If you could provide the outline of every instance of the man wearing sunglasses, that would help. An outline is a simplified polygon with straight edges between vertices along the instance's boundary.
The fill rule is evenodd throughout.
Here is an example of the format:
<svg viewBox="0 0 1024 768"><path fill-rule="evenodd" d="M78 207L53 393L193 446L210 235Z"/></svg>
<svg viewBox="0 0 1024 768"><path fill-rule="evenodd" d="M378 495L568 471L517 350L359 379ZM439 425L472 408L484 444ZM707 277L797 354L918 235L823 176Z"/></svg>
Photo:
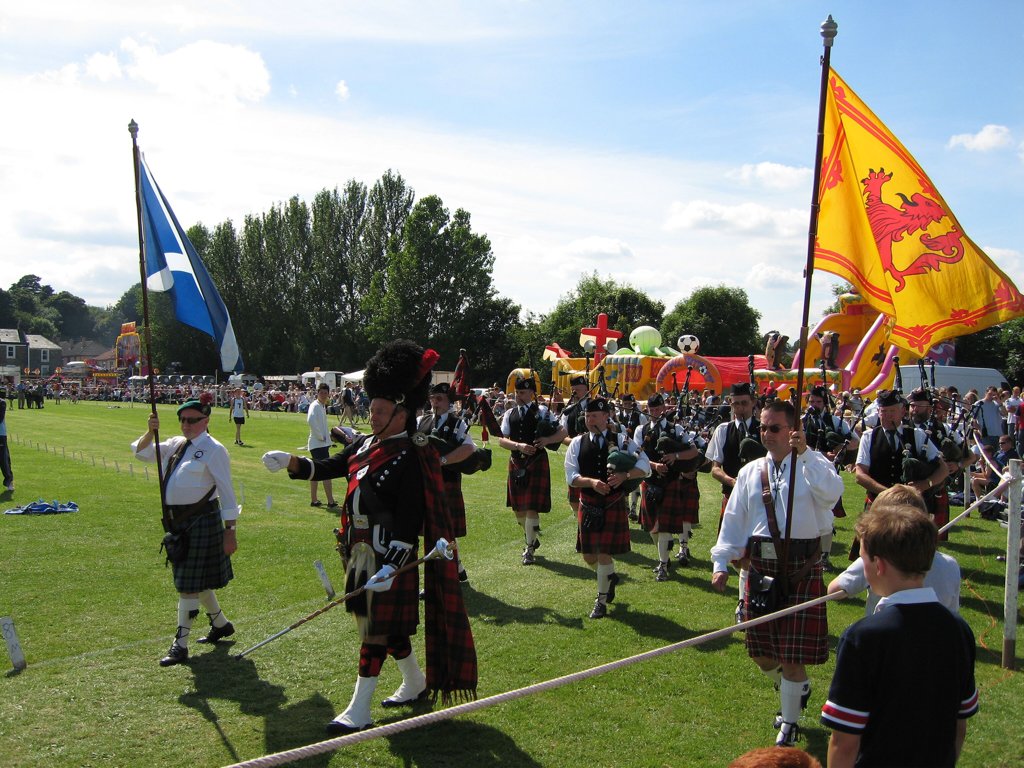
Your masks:
<svg viewBox="0 0 1024 768"><path fill-rule="evenodd" d="M745 465L738 474L724 514L716 545L711 550L714 573L711 586L721 593L727 586L729 562L737 560L749 562L750 576L745 592L746 614L749 618L755 592L782 578L788 587L774 611L825 595L821 559L821 536L831 532L833 520L832 509L843 493L843 482L825 455L808 449L804 433L798 429L794 407L787 401L775 400L762 411L759 430L768 455ZM804 611L747 629L745 639L749 655L780 691L781 711L776 719L777 746L792 746L798 735L797 722L810 697L810 684L805 665L826 663L828 655L827 621L824 603ZM790 517L791 461L796 462ZM780 547L789 554L784 567Z"/></svg>
<svg viewBox="0 0 1024 768"><path fill-rule="evenodd" d="M207 432L211 405L192 398L176 409L182 433L159 443L170 533L182 535L187 542L187 551L181 559L170 559L175 587L179 594L176 636L167 655L160 660L160 666L173 666L187 661L189 634L201 605L210 619L211 629L198 643L214 643L234 633L234 627L223 614L214 590L225 587L233 577L230 556L237 550L236 527L239 511L232 483L229 456L225 447ZM132 444L133 454L141 461L156 462L154 438L159 429L159 417L153 413L148 420L148 431Z"/></svg>

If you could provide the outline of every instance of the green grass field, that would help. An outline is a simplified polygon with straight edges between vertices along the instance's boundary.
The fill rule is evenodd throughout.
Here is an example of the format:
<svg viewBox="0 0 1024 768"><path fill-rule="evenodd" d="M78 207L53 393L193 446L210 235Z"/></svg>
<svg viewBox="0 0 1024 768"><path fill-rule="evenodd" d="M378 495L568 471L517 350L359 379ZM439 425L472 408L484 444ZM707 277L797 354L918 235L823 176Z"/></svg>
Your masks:
<svg viewBox="0 0 1024 768"><path fill-rule="evenodd" d="M254 414L244 428L245 447L236 447L226 411L216 413L210 428L232 454L236 489L244 499L233 583L219 593L223 608L238 630L231 641L211 650L192 643L190 664L162 670L157 664L173 637L177 596L158 550L161 534L156 473L130 458L129 443L145 430L148 408L66 403L39 411L7 410L17 490L0 496L3 509L41 498L77 501L81 512L54 516L4 516L0 521L0 616L13 616L29 667L0 678L0 766L216 766L320 741L324 723L347 705L356 673L358 641L353 621L338 608L239 661L230 657L322 606L326 599L312 562L323 559L336 586L343 582L333 540L334 515L309 507L308 486L265 471L259 458L266 449L295 450L308 436L303 415ZM504 505L505 453L493 443L494 468L464 479L470 535L459 544L472 581L465 594L479 655L481 698L649 650L730 625L735 605L735 577L728 597L711 591L708 551L713 542L720 494L708 475L702 475L702 526L695 531L693 563L663 583L653 581L655 549L648 536L635 529L633 551L618 561L624 578L607 620L587 620L597 588L594 576L574 551L575 525L565 501L561 457L552 456L554 510L544 518L537 566L520 565L521 531ZM739 634L457 719L304 761L300 765L333 766L722 766L750 748L772 744L777 695L747 657ZM955 532L946 550L959 559L963 573L962 611L977 636L981 711L971 722L961 766L1024 766L1024 733L1020 726L1024 686L1021 674L1001 669L1003 564L995 558L1005 547L1005 529L974 517ZM800 744L824 763L828 734L816 720L833 672L831 663L810 669L814 689ZM860 599L828 604L831 644L864 610ZM841 563L850 540L851 517L838 521L834 560ZM377 701L396 688L400 675L390 659L383 670ZM864 496L847 475L846 509L858 510ZM375 705L378 724L400 717ZM171 407L161 408L166 428L176 427Z"/></svg>

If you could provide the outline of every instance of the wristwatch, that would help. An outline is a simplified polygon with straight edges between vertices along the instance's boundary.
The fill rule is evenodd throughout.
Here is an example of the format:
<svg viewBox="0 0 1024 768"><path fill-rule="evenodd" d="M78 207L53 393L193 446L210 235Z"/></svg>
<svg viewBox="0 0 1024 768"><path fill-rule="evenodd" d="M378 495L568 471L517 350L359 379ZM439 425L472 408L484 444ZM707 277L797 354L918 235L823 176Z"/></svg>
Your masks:
<svg viewBox="0 0 1024 768"><path fill-rule="evenodd" d="M443 466L447 464L447 457L445 456L441 456L440 461L441 465Z"/></svg>

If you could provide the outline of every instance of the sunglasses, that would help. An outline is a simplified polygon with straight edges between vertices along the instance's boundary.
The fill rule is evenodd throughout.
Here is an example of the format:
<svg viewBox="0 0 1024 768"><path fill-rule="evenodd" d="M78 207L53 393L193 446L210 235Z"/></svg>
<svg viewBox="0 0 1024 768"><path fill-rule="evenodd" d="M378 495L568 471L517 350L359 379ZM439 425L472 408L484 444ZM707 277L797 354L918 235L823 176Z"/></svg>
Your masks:
<svg viewBox="0 0 1024 768"><path fill-rule="evenodd" d="M783 428L782 426L777 424L767 425L762 425L759 427L761 432L769 432L773 434L780 432Z"/></svg>
<svg viewBox="0 0 1024 768"><path fill-rule="evenodd" d="M192 417L180 416L178 422L192 425L196 424L208 418L209 417L204 416L198 417Z"/></svg>

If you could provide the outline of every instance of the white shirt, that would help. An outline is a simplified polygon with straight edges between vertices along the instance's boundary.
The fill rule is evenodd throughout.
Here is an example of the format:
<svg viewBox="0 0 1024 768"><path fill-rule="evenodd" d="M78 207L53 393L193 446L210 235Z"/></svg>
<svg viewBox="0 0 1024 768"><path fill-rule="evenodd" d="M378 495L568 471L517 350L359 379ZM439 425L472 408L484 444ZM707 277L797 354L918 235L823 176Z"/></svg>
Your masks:
<svg viewBox="0 0 1024 768"><path fill-rule="evenodd" d="M510 421L512 413L518 408L522 407L527 409L530 407L517 404L514 405L508 405L506 410L503 415L501 425L502 435L508 439L511 433ZM540 405L538 408L538 420L553 421L552 417L547 406Z"/></svg>
<svg viewBox="0 0 1024 768"><path fill-rule="evenodd" d="M937 551L934 557L932 566L925 576L924 585L933 589L938 601L953 613L958 615L961 577L960 568L956 560L948 555ZM864 560L858 557L854 562L829 585L836 584L850 596L869 590L865 600L865 616L873 613L881 598L870 589L864 570Z"/></svg>
<svg viewBox="0 0 1024 768"><path fill-rule="evenodd" d="M726 572L730 561L739 559L745 550L749 539L754 536L770 537L766 509L762 499L761 468L767 461L769 470L769 483L773 496L779 529L784 535L787 520L791 453L777 466L770 455L749 463L740 469L724 513L717 542L711 550L714 572ZM794 494L794 507L798 512L793 517L790 536L795 539L813 539L831 532L833 521L832 509L843 493L844 484L829 460L816 451L808 449L797 458L796 486Z"/></svg>
<svg viewBox="0 0 1024 768"><path fill-rule="evenodd" d="M307 444L308 449L330 447L331 440L326 409L317 398L310 404L307 413L307 422L310 432Z"/></svg>
<svg viewBox="0 0 1024 768"><path fill-rule="evenodd" d="M891 595L881 598L873 611L876 613L882 610L888 605L902 605L921 604L933 602L939 602L935 591L929 587L923 587L903 590L896 592Z"/></svg>
<svg viewBox="0 0 1024 768"><path fill-rule="evenodd" d="M915 447L919 456L923 449L925 458L930 461L940 458L939 451L921 428L914 428ZM869 429L863 436L859 445L856 464L871 467L871 458L870 454L873 434L876 429L881 429L880 426ZM900 425L896 430L898 440L902 446L904 432L907 427Z"/></svg>
<svg viewBox="0 0 1024 768"><path fill-rule="evenodd" d="M706 454L708 460L722 464L725 462L724 450L728 428L730 423L734 424L738 430L739 419L733 419L729 422L724 422L718 425L713 434L708 448ZM745 422L746 435L753 437L750 433L750 426L754 421L750 419Z"/></svg>
<svg viewBox="0 0 1024 768"><path fill-rule="evenodd" d="M619 450L637 456L637 461L635 468L643 471L645 477L650 476L651 468L649 460L645 453L640 449L639 445L622 432L611 434L605 432L600 434L605 440L613 441ZM581 443L585 439L592 440L595 436L588 432L576 436L571 441L567 449L564 464L564 470L567 485L571 486L573 481L581 475L578 463ZM612 450L610 441L608 450Z"/></svg>
<svg viewBox="0 0 1024 768"><path fill-rule="evenodd" d="M221 517L224 522L239 518L239 511L231 479L229 454L226 449L207 432L202 432L185 451L174 471L166 480L166 502L172 505L185 505L199 502L211 488L216 488L212 498L219 498L221 506ZM164 472L171 457L186 439L180 434L160 443L160 454ZM156 463L156 447L152 442L140 451L138 447L140 438L132 443L132 450L139 460Z"/></svg>

